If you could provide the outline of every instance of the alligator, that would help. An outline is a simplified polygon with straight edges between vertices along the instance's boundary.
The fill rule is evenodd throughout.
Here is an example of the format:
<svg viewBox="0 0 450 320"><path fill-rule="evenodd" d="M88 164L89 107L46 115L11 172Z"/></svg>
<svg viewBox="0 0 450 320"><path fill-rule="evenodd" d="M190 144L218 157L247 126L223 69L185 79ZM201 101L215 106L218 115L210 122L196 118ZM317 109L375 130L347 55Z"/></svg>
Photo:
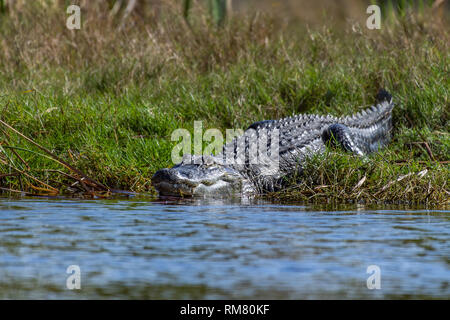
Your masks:
<svg viewBox="0 0 450 320"><path fill-rule="evenodd" d="M364 157L387 145L390 140L392 125L392 111L394 106L391 95L385 89L380 89L376 97L376 104L371 107L351 116L341 117L302 114L277 120L265 120L254 123L245 130L243 135L235 138L224 146L222 152L217 155L185 155L180 163L172 167L159 170L152 176L152 184L157 190L160 196L190 196L227 198L239 195L261 194L280 190L295 179L301 179L304 170L302 165L307 157L324 152L327 147L339 147L348 152ZM256 155L266 151L266 157L261 157L262 161L255 161L255 149L251 143L256 138L263 144L256 144ZM275 144L276 149L270 149L269 144L272 148Z"/></svg>

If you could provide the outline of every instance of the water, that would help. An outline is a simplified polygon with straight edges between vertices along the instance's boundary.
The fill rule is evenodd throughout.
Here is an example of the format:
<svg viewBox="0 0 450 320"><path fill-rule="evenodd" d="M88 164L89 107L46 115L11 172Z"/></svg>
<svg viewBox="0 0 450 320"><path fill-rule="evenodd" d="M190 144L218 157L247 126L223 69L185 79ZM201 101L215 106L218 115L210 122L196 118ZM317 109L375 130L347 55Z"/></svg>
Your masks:
<svg viewBox="0 0 450 320"><path fill-rule="evenodd" d="M320 207L275 204L259 202L224 203L218 202L166 202L143 199L96 201L33 199L0 199L0 298L68 298L207 299L224 298L284 299L421 298L450 299L450 252L448 243L450 232L450 211L415 208L388 207L368 208L357 205L328 211ZM81 290L67 290L67 267L79 265ZM371 265L379 266L381 289L368 290L367 285L367 268Z"/></svg>

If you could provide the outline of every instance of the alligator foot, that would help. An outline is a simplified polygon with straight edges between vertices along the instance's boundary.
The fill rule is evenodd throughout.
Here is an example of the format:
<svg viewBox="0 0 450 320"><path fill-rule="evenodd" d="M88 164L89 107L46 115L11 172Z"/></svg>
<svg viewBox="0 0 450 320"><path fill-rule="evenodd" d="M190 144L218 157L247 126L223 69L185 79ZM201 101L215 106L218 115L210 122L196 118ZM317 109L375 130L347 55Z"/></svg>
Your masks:
<svg viewBox="0 0 450 320"><path fill-rule="evenodd" d="M342 147L346 151L348 151L360 156L364 156L365 154L358 146L349 128L342 124L333 124L327 127L322 133L322 139L325 145L332 147L336 147L338 146Z"/></svg>

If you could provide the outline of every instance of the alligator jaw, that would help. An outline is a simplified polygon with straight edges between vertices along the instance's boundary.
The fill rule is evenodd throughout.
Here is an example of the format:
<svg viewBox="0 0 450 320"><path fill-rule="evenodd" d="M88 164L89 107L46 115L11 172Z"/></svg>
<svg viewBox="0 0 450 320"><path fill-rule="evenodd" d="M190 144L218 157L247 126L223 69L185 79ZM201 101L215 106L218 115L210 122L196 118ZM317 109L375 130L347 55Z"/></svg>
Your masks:
<svg viewBox="0 0 450 320"><path fill-rule="evenodd" d="M158 171L153 175L152 180L152 185L159 191L160 195L179 196L189 195L193 195L193 190L198 184L195 183L186 179L179 179L176 174L173 170L166 168Z"/></svg>
<svg viewBox="0 0 450 320"><path fill-rule="evenodd" d="M238 172L228 167L217 165L212 166L194 165L179 165L172 168L167 168L157 171L152 178L152 184L158 191L160 196L197 197L215 197L222 198L249 193L252 191L251 184Z"/></svg>

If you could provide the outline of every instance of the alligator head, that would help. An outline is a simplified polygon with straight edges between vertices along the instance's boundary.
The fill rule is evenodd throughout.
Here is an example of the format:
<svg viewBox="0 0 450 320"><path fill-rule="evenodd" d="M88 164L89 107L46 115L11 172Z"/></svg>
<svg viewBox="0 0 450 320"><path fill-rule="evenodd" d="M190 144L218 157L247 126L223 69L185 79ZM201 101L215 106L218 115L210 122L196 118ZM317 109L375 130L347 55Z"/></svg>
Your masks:
<svg viewBox="0 0 450 320"><path fill-rule="evenodd" d="M232 168L223 164L219 158L211 156L191 156L189 155L184 157L182 162L171 168L167 168L157 171L152 178L152 184L162 196L189 196L212 197L231 197L234 195L251 192L252 186L239 172Z"/></svg>

